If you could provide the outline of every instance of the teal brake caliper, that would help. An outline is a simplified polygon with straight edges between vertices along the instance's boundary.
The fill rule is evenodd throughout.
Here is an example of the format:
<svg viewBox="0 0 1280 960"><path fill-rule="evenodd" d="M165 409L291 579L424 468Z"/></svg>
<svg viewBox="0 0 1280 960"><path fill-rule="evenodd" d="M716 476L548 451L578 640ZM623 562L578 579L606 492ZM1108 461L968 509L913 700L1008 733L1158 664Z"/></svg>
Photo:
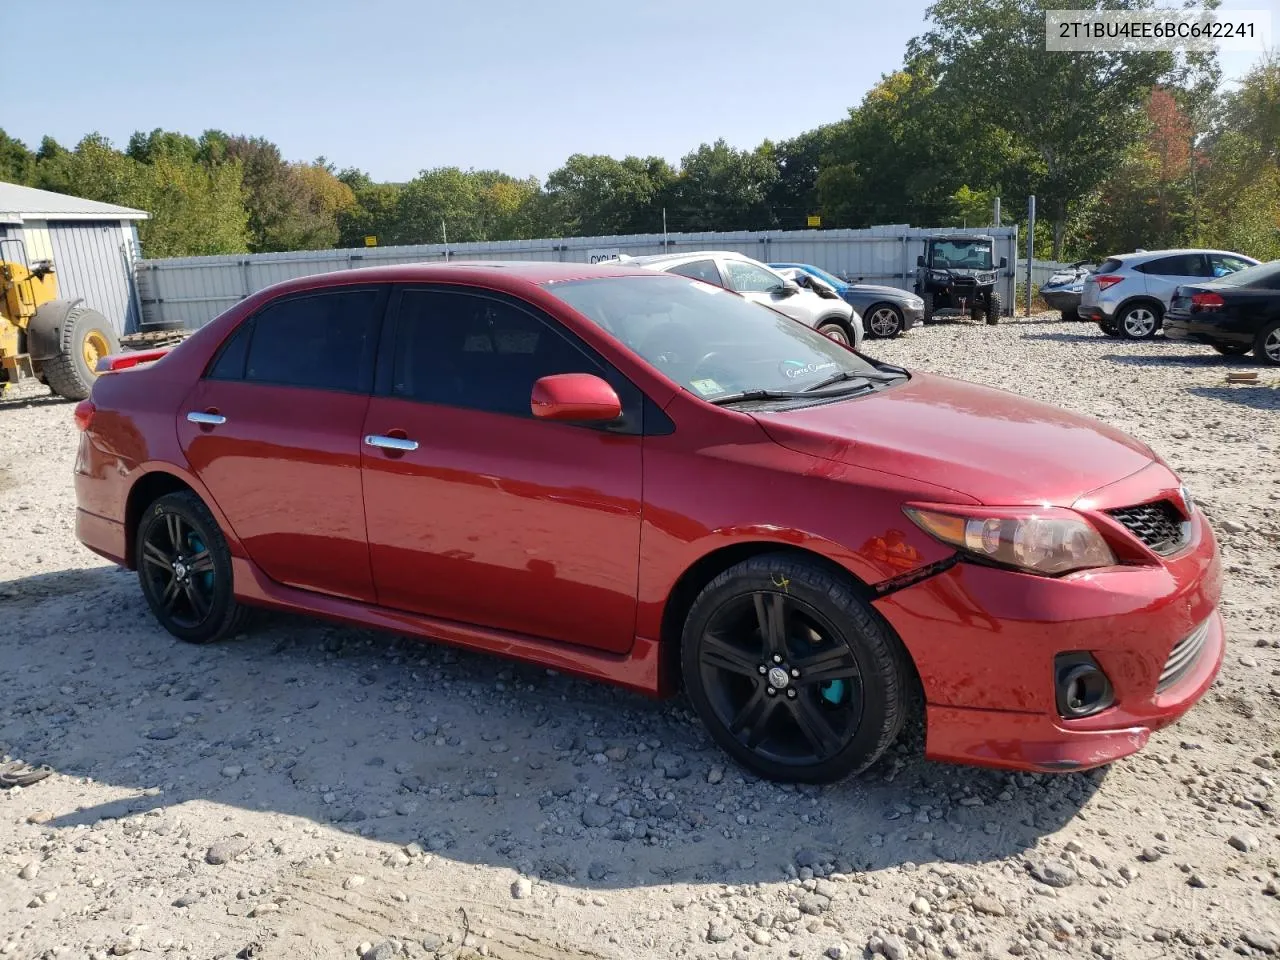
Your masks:
<svg viewBox="0 0 1280 960"><path fill-rule="evenodd" d="M825 701L831 704L836 705L840 704L844 698L846 687L846 682L842 679L833 679L822 684L820 688L820 694Z"/></svg>
<svg viewBox="0 0 1280 960"><path fill-rule="evenodd" d="M188 546L192 551L194 555L205 551L205 547L201 539L194 532L188 535ZM201 580L201 584L206 591L211 591L213 586L214 573L210 570L200 574Z"/></svg>

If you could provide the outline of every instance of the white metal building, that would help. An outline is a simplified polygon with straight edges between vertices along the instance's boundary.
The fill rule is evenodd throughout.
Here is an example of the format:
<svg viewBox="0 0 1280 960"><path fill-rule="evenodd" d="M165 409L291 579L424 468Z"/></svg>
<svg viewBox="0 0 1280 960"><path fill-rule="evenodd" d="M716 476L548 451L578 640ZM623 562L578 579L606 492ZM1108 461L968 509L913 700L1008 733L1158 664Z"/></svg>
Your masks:
<svg viewBox="0 0 1280 960"><path fill-rule="evenodd" d="M134 263L138 254L137 222L148 218L147 212L0 181L0 259L21 261L24 247L27 261L52 260L61 298L83 300L85 305L101 312L120 334L137 330L141 318L134 276Z"/></svg>

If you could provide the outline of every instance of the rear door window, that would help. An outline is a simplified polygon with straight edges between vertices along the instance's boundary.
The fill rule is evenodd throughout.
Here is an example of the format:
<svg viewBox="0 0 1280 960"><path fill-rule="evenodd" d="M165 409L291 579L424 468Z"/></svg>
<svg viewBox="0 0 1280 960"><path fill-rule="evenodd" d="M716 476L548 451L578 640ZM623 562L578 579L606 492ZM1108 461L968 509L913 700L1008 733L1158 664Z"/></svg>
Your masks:
<svg viewBox="0 0 1280 960"><path fill-rule="evenodd" d="M1170 277L1210 277L1204 255L1197 253L1186 253L1159 258L1137 267L1139 271L1151 275Z"/></svg>
<svg viewBox="0 0 1280 960"><path fill-rule="evenodd" d="M252 329L242 378L248 382L347 392L368 392L372 386L373 365L385 291L374 288L328 291L287 298L267 305L251 319Z"/></svg>

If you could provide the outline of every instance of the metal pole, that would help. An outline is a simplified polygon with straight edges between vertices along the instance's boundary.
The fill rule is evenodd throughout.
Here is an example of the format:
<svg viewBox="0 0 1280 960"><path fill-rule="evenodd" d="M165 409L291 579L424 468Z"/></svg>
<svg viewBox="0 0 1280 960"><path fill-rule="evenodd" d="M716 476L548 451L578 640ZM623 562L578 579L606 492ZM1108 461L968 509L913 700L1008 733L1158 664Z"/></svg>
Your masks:
<svg viewBox="0 0 1280 960"><path fill-rule="evenodd" d="M993 210L993 226L997 228L1001 227L1001 202L1000 197L994 197Z"/></svg>
<svg viewBox="0 0 1280 960"><path fill-rule="evenodd" d="M668 239L667 214L665 207L662 209L663 227L663 241L664 253L669 245Z"/></svg>
<svg viewBox="0 0 1280 960"><path fill-rule="evenodd" d="M442 238L445 249L445 259L447 263L449 259L449 253L445 220L442 218L441 222Z"/></svg>
<svg viewBox="0 0 1280 960"><path fill-rule="evenodd" d="M1035 230L1035 214L1036 210L1035 195L1030 195L1028 201L1028 226L1027 249L1026 286L1026 316L1030 317L1032 308L1032 275L1034 256Z"/></svg>

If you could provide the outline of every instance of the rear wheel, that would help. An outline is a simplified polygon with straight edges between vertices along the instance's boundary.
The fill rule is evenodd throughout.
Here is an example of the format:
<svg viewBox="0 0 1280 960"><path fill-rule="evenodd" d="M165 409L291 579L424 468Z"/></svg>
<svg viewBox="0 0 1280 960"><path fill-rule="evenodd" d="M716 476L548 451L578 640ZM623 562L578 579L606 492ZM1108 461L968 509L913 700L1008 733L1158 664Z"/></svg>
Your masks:
<svg viewBox="0 0 1280 960"><path fill-rule="evenodd" d="M934 317L935 300L933 292L925 292L920 295L923 301L923 323L933 323Z"/></svg>
<svg viewBox="0 0 1280 960"><path fill-rule="evenodd" d="M1280 321L1275 321L1265 327L1257 334L1253 349L1254 355L1259 361L1271 365L1280 365Z"/></svg>
<svg viewBox="0 0 1280 960"><path fill-rule="evenodd" d="M1061 320L1064 322L1070 322L1079 319L1075 311L1062 310L1060 312Z"/></svg>
<svg viewBox="0 0 1280 960"><path fill-rule="evenodd" d="M1252 348L1249 344L1223 343L1215 343L1210 345L1219 353L1226 356L1239 356L1248 353Z"/></svg>
<svg viewBox="0 0 1280 960"><path fill-rule="evenodd" d="M96 310L75 306L67 314L59 331L59 355L42 363L42 372L50 389L56 394L68 399L79 400L87 398L97 377L95 368L99 359L120 350L118 338L104 316Z"/></svg>
<svg viewBox="0 0 1280 960"><path fill-rule="evenodd" d="M846 346L851 346L851 339L846 329L841 322L823 322L817 327L818 332L832 340Z"/></svg>
<svg viewBox="0 0 1280 960"><path fill-rule="evenodd" d="M873 338L893 338L901 334L904 328L904 321L902 311L891 304L877 304L872 307L865 316L867 332Z"/></svg>
<svg viewBox="0 0 1280 960"><path fill-rule="evenodd" d="M883 753L901 729L905 714L907 675L901 648L849 583L813 563L783 554L767 554L737 564L706 585L686 619L682 643L682 672L690 699L715 740L738 762L759 776L782 781L829 782L865 770Z"/></svg>
<svg viewBox="0 0 1280 960"><path fill-rule="evenodd" d="M234 633L241 628L247 611L234 599L230 552L215 519L200 498L188 490L162 496L144 511L135 535L135 561L142 591L154 615L171 635L190 643L209 643Z"/></svg>
<svg viewBox="0 0 1280 960"><path fill-rule="evenodd" d="M1116 317L1115 324L1121 336L1127 339L1136 340L1151 339L1160 327L1160 317L1158 309L1149 304L1141 303L1126 307Z"/></svg>

